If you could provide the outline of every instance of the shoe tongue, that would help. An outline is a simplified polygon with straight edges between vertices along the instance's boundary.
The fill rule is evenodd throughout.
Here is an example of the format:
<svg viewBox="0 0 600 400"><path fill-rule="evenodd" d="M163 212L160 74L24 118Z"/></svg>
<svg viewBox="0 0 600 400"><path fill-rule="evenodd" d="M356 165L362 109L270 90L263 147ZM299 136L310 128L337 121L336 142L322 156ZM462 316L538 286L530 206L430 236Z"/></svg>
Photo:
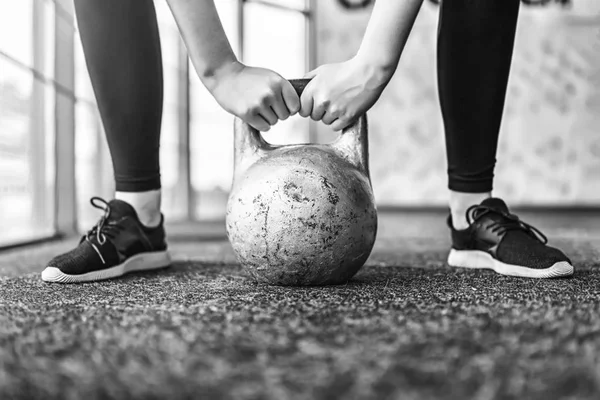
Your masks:
<svg viewBox="0 0 600 400"><path fill-rule="evenodd" d="M509 212L508 206L506 204L502 199L498 198L495 198L491 197L493 198L488 198L482 201L481 204L482 206L486 206L493 209L507 213Z"/></svg>
<svg viewBox="0 0 600 400"><path fill-rule="evenodd" d="M110 208L110 220L119 219L124 217L131 216L137 218L137 214L134 208L128 203L124 201L115 199L109 202L108 204Z"/></svg>

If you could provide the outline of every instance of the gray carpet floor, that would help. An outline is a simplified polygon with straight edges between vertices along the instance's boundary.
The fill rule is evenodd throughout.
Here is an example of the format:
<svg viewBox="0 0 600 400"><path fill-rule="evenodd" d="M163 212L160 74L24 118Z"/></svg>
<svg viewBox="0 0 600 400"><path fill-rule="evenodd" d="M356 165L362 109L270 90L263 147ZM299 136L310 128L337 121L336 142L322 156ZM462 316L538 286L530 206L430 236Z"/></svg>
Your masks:
<svg viewBox="0 0 600 400"><path fill-rule="evenodd" d="M71 240L0 253L0 399L262 399L600 399L600 214L527 214L527 220L542 229L554 244L569 253L577 269L574 278L554 280L521 279L499 276L492 272L450 269L445 263L449 242L442 215L437 213L382 214L377 247L363 270L347 285L316 288L288 288L257 285L237 265L226 240L203 240L193 224L182 228L170 241L177 260L170 268L156 272L134 274L113 281L74 285L45 284L38 276L49 256L73 246Z"/></svg>

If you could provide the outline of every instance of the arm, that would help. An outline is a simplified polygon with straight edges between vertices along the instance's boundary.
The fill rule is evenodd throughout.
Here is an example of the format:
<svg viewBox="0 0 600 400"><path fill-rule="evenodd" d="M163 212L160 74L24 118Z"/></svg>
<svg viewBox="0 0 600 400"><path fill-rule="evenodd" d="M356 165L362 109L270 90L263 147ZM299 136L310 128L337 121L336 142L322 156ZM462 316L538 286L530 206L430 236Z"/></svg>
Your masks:
<svg viewBox="0 0 600 400"><path fill-rule="evenodd" d="M267 69L248 67L238 61L225 34L213 0L167 0L189 53L190 58L201 81L225 110L241 118L258 130L266 131L280 119L285 119L299 110L299 99L291 84L281 76Z"/></svg>
<svg viewBox="0 0 600 400"><path fill-rule="evenodd" d="M182 37L187 47L192 62L200 79L209 89L216 84L217 74L232 67L238 61L232 49L224 31L213 0L167 0L175 18Z"/></svg>
<svg viewBox="0 0 600 400"><path fill-rule="evenodd" d="M370 62L374 67L391 76L397 67L400 57L410 33L423 0L377 0L375 4L357 56Z"/></svg>
<svg viewBox="0 0 600 400"><path fill-rule="evenodd" d="M300 115L309 116L315 120L321 120L335 130L340 130L348 126L359 116L369 110L378 99L393 75L423 0L376 0L364 37L356 56L346 62L324 65L310 72L305 76L313 79L302 94Z"/></svg>

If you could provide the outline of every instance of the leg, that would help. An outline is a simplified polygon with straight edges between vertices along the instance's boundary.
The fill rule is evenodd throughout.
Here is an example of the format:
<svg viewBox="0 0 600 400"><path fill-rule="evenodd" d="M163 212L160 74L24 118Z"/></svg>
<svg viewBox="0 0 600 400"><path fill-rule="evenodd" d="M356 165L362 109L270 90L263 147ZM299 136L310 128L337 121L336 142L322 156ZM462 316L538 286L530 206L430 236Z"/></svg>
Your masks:
<svg viewBox="0 0 600 400"><path fill-rule="evenodd" d="M448 0L442 1L438 42L438 79L439 93L446 135L451 212L456 229L466 227L465 213L467 208L490 196L492 189L497 144L512 56L520 0Z"/></svg>
<svg viewBox="0 0 600 400"><path fill-rule="evenodd" d="M170 265L160 207L160 185L159 150L163 93L161 49L153 0L75 0L78 24L87 64L110 149L116 180L116 199L108 202L98 198L92 199L92 205L104 211L104 216L80 241L76 248L51 260L42 274L42 279L51 282L71 283L106 279L120 276L128 272L161 268Z"/></svg>
<svg viewBox="0 0 600 400"><path fill-rule="evenodd" d="M161 52L156 14L152 0L75 0L77 19L87 65L105 130L115 173L117 198L127 201L135 207L143 224L156 225L160 220L160 179L159 152L163 97L163 81Z"/></svg>
<svg viewBox="0 0 600 400"><path fill-rule="evenodd" d="M547 239L542 233L510 212L503 200L491 197L498 139L513 49L520 0L444 0L442 4L438 43L438 69L439 93L446 135L451 214L448 222L452 236L452 247L448 260L450 266L492 269L501 274L525 277L544 278L573 275L573 268L569 259L559 250L546 245Z"/></svg>

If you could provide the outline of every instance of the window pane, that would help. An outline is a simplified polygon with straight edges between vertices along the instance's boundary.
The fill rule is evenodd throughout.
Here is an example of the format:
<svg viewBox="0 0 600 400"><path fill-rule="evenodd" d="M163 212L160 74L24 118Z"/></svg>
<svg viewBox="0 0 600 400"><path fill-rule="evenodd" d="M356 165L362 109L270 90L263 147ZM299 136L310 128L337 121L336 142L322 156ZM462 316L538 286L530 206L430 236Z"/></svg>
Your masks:
<svg viewBox="0 0 600 400"><path fill-rule="evenodd" d="M75 94L77 99L75 109L75 148L77 219L79 231L87 231L99 218L101 212L90 205L90 199L95 196L111 199L114 197L114 176L107 143L86 64L80 37L76 35L74 39L75 71Z"/></svg>
<svg viewBox="0 0 600 400"><path fill-rule="evenodd" d="M55 41L55 3L51 1L45 1L35 0L39 2L37 3L42 5L41 10L43 16L40 20L43 32L42 34L43 40L40 44L42 46L44 54L43 65L40 69L44 76L53 80L55 76L55 59L54 55Z"/></svg>
<svg viewBox="0 0 600 400"><path fill-rule="evenodd" d="M306 24L305 16L298 12L283 10L266 6L259 4L249 3L245 5L244 38L244 62L250 65L270 68L288 79L301 78L306 71Z"/></svg>
<svg viewBox="0 0 600 400"><path fill-rule="evenodd" d="M113 197L114 184L113 179L112 165L108 153L108 148L102 128L98 111L95 104L82 101L77 101L75 112L75 130L76 134L75 147L76 179L78 222L79 231L86 231L99 219L100 211L91 206L89 202L92 197L97 196L109 199Z"/></svg>
<svg viewBox="0 0 600 400"><path fill-rule="evenodd" d="M306 71L307 60L306 25L306 17L299 12L283 10L249 2L245 5L244 44L244 60L246 64L268 68L273 70L288 79L301 78ZM300 143L309 141L309 120L295 117L279 123L264 135L265 140L274 144Z"/></svg>
<svg viewBox="0 0 600 400"><path fill-rule="evenodd" d="M190 62L190 147L191 157L190 161L192 188L194 192L195 205L195 217L199 219L209 219L222 218L225 212L225 203L230 186L233 169L233 117L222 109L201 83L193 67ZM216 2L220 18L233 49L237 54L239 49L237 24L238 18L237 0L222 0Z"/></svg>
<svg viewBox="0 0 600 400"><path fill-rule="evenodd" d="M187 211L186 203L179 193L180 182L179 165L181 154L185 149L181 148L179 138L180 123L184 123L187 121L180 121L180 108L186 106L180 103L180 81L183 65L181 65L180 47L182 43L176 23L165 0L155 1L160 33L163 62L164 94L160 151L161 181L163 192L162 206L166 217L171 221L185 216Z"/></svg>
<svg viewBox="0 0 600 400"><path fill-rule="evenodd" d="M192 187L197 199L195 211L195 217L199 219L213 219L224 215L224 202L230 188L233 169L233 117L221 108L195 75L192 75L190 84L191 94L190 125L190 135L191 157L190 162Z"/></svg>
<svg viewBox="0 0 600 400"><path fill-rule="evenodd" d="M52 2L30 0L15 2L8 0L0 0L0 189L0 219L6 222L5 229L0 231L0 246L49 236L54 233L54 98L55 94L53 86L47 85L43 79L36 80L30 70L18 64L24 64L51 79L53 72L53 32L54 6Z"/></svg>
<svg viewBox="0 0 600 400"><path fill-rule="evenodd" d="M77 99L83 99L92 103L95 103L95 98L87 68L80 37L77 34L74 39L75 73L74 80L75 78L75 91Z"/></svg>
<svg viewBox="0 0 600 400"><path fill-rule="evenodd" d="M0 50L15 59L29 66L33 66L33 0L0 0Z"/></svg>
<svg viewBox="0 0 600 400"><path fill-rule="evenodd" d="M15 65L0 56L0 134L0 218L3 222L4 229L0 229L0 246L46 236L53 234L54 184L54 159L53 152L54 136L53 125L54 92L53 88L33 79L31 72Z"/></svg>

